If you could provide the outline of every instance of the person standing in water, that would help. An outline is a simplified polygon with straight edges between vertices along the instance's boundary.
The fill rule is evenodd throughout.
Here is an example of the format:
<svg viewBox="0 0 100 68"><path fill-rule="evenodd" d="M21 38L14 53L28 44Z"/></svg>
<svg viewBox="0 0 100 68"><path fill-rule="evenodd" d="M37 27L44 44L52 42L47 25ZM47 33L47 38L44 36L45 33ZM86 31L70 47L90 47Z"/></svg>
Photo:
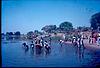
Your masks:
<svg viewBox="0 0 100 68"><path fill-rule="evenodd" d="M100 34L98 34L97 43L98 46L100 46Z"/></svg>
<svg viewBox="0 0 100 68"><path fill-rule="evenodd" d="M41 46L44 46L44 41L42 36L40 40Z"/></svg>
<svg viewBox="0 0 100 68"><path fill-rule="evenodd" d="M47 50L51 49L49 43L48 45L47 41L45 41L45 45L44 46L46 50Z"/></svg>
<svg viewBox="0 0 100 68"><path fill-rule="evenodd" d="M60 40L60 43L61 47L64 41L62 40Z"/></svg>
<svg viewBox="0 0 100 68"><path fill-rule="evenodd" d="M91 42L91 35L89 38L89 45Z"/></svg>
<svg viewBox="0 0 100 68"><path fill-rule="evenodd" d="M74 35L72 38L72 43L74 43L76 38Z"/></svg>
<svg viewBox="0 0 100 68"><path fill-rule="evenodd" d="M79 49L80 45L80 40L81 40L79 36L77 42L77 46Z"/></svg>
<svg viewBox="0 0 100 68"><path fill-rule="evenodd" d="M84 45L83 38L84 40L83 35L80 39L80 47L83 46L81 47L85 48Z"/></svg>
<svg viewBox="0 0 100 68"><path fill-rule="evenodd" d="M72 42L75 47L77 44L77 39L74 35Z"/></svg>
<svg viewBox="0 0 100 68"><path fill-rule="evenodd" d="M30 47L34 48L34 44L32 40L30 46Z"/></svg>
<svg viewBox="0 0 100 68"><path fill-rule="evenodd" d="M40 38L36 38L35 45L36 54L41 54L42 53L42 49L41 40Z"/></svg>
<svg viewBox="0 0 100 68"><path fill-rule="evenodd" d="M51 44L51 37L49 37L49 44Z"/></svg>
<svg viewBox="0 0 100 68"><path fill-rule="evenodd" d="M27 43L23 43L23 48L28 49L28 45L25 44Z"/></svg>

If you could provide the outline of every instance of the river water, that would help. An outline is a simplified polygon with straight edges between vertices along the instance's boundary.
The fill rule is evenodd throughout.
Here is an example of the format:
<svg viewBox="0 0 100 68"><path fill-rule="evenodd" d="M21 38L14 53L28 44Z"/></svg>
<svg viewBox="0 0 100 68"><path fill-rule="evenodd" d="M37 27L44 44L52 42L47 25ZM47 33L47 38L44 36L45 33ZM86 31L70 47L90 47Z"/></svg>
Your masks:
<svg viewBox="0 0 100 68"><path fill-rule="evenodd" d="M38 54L36 54L36 52L29 48L30 49L26 50L22 48L22 44L23 42L27 42L27 44L31 44L30 43L30 41L8 41L4 40L6 41L2 41L1 49L2 53L1 52L2 56L2 67L88 67L95 66L100 64L100 52L93 52L86 49L80 49L82 50L77 49L77 47L71 45L65 44L64 43L61 48L61 44L60 46L59 42L55 41L52 41L51 44L51 52L47 54L46 54L44 50L42 53ZM31 45L27 45L29 46Z"/></svg>

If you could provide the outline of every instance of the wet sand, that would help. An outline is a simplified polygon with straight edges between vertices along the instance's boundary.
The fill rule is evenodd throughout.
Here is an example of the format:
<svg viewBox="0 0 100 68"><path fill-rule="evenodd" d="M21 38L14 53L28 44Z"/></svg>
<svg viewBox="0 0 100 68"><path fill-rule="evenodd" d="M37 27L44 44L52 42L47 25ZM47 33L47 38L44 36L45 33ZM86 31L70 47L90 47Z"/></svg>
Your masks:
<svg viewBox="0 0 100 68"><path fill-rule="evenodd" d="M84 45L86 49L94 51L100 51L100 45L99 47L96 43L92 44L89 44L87 39L84 40ZM72 42L68 41L63 43L68 44L72 45Z"/></svg>
<svg viewBox="0 0 100 68"><path fill-rule="evenodd" d="M95 43L91 44L93 43L89 44L87 39L85 40L84 41L84 46L88 49L94 51L100 51L100 46L99 46Z"/></svg>

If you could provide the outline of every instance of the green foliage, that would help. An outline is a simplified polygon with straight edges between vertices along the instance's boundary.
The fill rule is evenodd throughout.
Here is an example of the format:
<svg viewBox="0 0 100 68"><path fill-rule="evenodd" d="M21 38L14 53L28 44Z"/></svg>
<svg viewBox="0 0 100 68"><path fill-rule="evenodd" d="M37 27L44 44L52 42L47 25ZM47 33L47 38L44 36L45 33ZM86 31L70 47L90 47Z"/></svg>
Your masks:
<svg viewBox="0 0 100 68"><path fill-rule="evenodd" d="M34 30L34 34L37 35L42 35L42 32L37 31L39 30Z"/></svg>
<svg viewBox="0 0 100 68"><path fill-rule="evenodd" d="M32 39L33 33L33 31L31 31L27 33L27 37L28 39Z"/></svg>
<svg viewBox="0 0 100 68"><path fill-rule="evenodd" d="M57 28L56 25L48 25L44 26L41 30L45 30L43 31L50 33L55 32L56 28Z"/></svg>
<svg viewBox="0 0 100 68"><path fill-rule="evenodd" d="M20 31L18 31L14 33L15 37L15 39L20 39L20 35L21 35Z"/></svg>
<svg viewBox="0 0 100 68"><path fill-rule="evenodd" d="M20 34L20 32L18 31L14 33L16 34L15 35L19 36Z"/></svg>
<svg viewBox="0 0 100 68"><path fill-rule="evenodd" d="M91 26L93 29L94 30L98 28L99 26L100 28L100 12L98 13L97 13L91 16L91 21L90 19Z"/></svg>
<svg viewBox="0 0 100 68"><path fill-rule="evenodd" d="M64 22L60 24L59 27L60 29L64 31L68 31L73 29L72 23L68 22Z"/></svg>
<svg viewBox="0 0 100 68"><path fill-rule="evenodd" d="M83 27L80 26L76 28L78 29L76 30L81 31L90 31L91 29L92 28L88 27L83 26Z"/></svg>
<svg viewBox="0 0 100 68"><path fill-rule="evenodd" d="M13 36L13 32L6 32L6 40L12 40L13 39L12 34Z"/></svg>

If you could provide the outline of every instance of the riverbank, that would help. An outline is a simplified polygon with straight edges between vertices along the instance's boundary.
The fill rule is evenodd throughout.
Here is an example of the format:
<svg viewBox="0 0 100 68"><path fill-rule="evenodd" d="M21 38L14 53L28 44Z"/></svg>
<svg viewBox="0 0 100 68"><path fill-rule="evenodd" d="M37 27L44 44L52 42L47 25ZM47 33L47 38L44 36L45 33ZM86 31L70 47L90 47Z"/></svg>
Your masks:
<svg viewBox="0 0 100 68"><path fill-rule="evenodd" d="M84 42L84 45L86 49L97 52L98 51L100 51L100 46L98 46L95 42L94 44L90 44L88 43L88 39L86 39L82 42ZM72 42L68 41L63 43L67 44L72 45Z"/></svg>
<svg viewBox="0 0 100 68"><path fill-rule="evenodd" d="M87 39L85 39L84 42L84 46L88 49L94 51L100 51L100 45L99 47L96 43L90 44L89 44Z"/></svg>

